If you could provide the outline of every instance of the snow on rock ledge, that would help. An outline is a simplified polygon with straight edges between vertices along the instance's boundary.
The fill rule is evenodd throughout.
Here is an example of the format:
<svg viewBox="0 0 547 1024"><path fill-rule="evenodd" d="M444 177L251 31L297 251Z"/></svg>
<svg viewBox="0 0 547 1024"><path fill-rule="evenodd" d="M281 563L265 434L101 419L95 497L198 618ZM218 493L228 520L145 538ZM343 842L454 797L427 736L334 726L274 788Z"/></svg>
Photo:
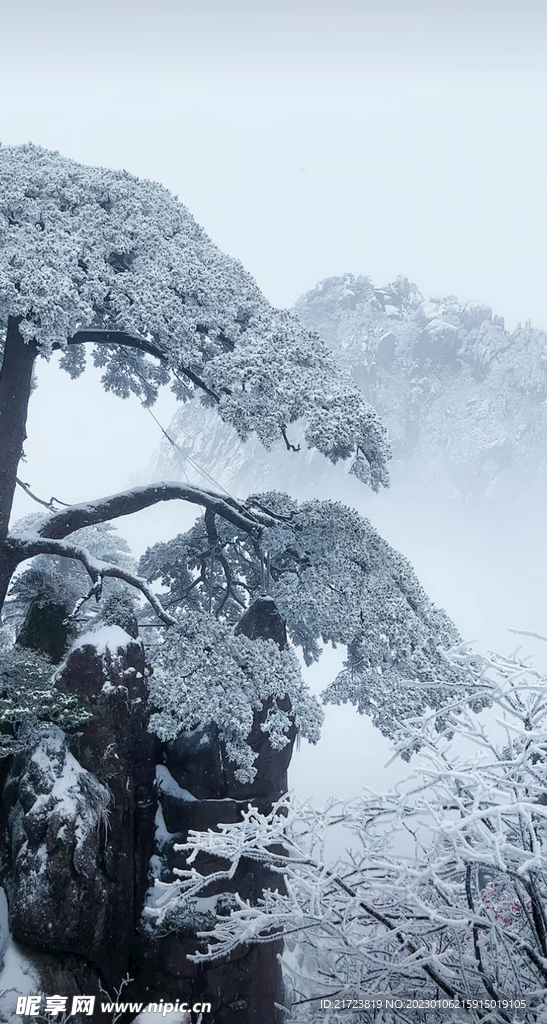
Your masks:
<svg viewBox="0 0 547 1024"><path fill-rule="evenodd" d="M82 634L74 643L71 648L71 652L82 647L91 646L95 648L98 654L104 655L107 651L115 655L136 641L119 625L111 624L109 625L103 625L95 629Z"/></svg>

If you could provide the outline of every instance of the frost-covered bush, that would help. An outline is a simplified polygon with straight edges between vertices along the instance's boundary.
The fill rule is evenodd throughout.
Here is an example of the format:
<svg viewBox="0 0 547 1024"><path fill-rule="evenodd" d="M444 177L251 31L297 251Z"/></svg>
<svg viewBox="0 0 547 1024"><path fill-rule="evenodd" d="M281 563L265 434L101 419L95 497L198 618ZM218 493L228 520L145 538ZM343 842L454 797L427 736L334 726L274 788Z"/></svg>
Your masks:
<svg viewBox="0 0 547 1024"><path fill-rule="evenodd" d="M326 995L375 994L448 1001L446 1008L424 1010L423 1021L544 1022L547 983L547 679L519 660L496 657L473 659L461 647L451 654L455 663L467 667L496 708L487 725L463 700L455 700L444 734L439 735L432 715L422 716L400 727L398 750L413 746L418 731L424 746L413 773L388 794L368 793L344 804L334 803L320 811L286 797L267 816L250 807L236 824L219 826L219 832L191 833L184 848L190 865L171 886L158 882L157 919L206 892L213 876L201 875L192 863L200 851L231 862L229 867L214 874L215 885L232 874L241 858L257 860L282 876L285 884L264 893L262 902L254 906L237 897L238 907L205 936L209 949L194 956L199 962L230 954L241 944L287 938L286 964L293 1004L286 1019L294 1024L315 1021L314 1001ZM350 831L352 854L330 863L325 853L329 829L342 827ZM379 1010L337 1015L336 1020L404 1022L408 1019L403 1006L383 1015ZM528 1000L528 1010L515 1008L508 1002L522 997ZM472 1000L469 1011L461 1007L464 999ZM447 1012L450 999L456 1010Z"/></svg>
<svg viewBox="0 0 547 1024"><path fill-rule="evenodd" d="M13 636L6 627L0 627L0 757L22 750L30 743L37 730L49 725L55 725L64 730L84 724L93 718L73 694L63 693L56 689L54 679L56 669L47 658L34 651L28 650L13 643Z"/></svg>
<svg viewBox="0 0 547 1024"><path fill-rule="evenodd" d="M247 742L256 712L268 708L262 727L274 749L282 749L288 742L288 733L293 721L304 737L315 743L318 739L323 715L317 702L303 684L298 661L291 650L281 650L273 640L252 640L241 634L236 635L231 626L206 613L189 610L180 614L176 625L170 628L163 641L154 652L154 673L149 682L150 701L155 711L150 718L150 729L164 741L173 740L181 731L215 723L220 738L224 741L229 759L237 765L236 776L242 781L252 781L255 774L253 763L256 757Z"/></svg>

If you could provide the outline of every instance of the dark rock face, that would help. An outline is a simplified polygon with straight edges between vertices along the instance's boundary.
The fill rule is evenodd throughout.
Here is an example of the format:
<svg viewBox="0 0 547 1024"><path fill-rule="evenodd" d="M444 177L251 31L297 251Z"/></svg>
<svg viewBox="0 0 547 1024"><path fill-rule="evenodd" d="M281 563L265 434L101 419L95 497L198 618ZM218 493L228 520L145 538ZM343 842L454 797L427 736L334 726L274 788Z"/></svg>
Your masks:
<svg viewBox="0 0 547 1024"><path fill-rule="evenodd" d="M57 603L36 601L31 603L17 639L18 644L49 656L54 664L59 664L64 656L69 640L73 631L67 623L68 608Z"/></svg>
<svg viewBox="0 0 547 1024"><path fill-rule="evenodd" d="M164 748L147 732L145 658L133 621L106 626L79 640L60 669L57 684L64 691L76 694L95 718L70 737L57 728L45 730L32 750L14 759L3 791L6 828L4 879L13 935L28 951L46 993L97 995L95 1022L107 1023L99 1008L101 986L114 995L126 973L135 981L123 994L128 1001L211 1001L215 1024L280 1024L282 1018L273 1004L284 1001L279 961L280 943L240 949L229 959L205 966L193 964L187 957L196 950L200 921L179 922L176 930L159 937L139 925L149 883L149 867L164 881L173 880L173 868L186 864L173 845L186 841L189 829L215 829L219 822L239 821L242 808L252 801L265 813L287 789L287 771L296 732L293 728L286 748L274 752L260 727L268 708L256 715L249 742L257 754L257 776L252 784L239 783L215 727L184 733ZM272 599L260 598L244 615L237 629L253 639L273 638L281 648L287 645L285 625ZM271 878L262 866L243 862L228 890L254 902L268 885L280 886L280 877ZM218 860L202 858L198 866L206 872L218 869Z"/></svg>
<svg viewBox="0 0 547 1024"><path fill-rule="evenodd" d="M86 954L103 968L106 951L100 946L110 922L109 887L107 875L101 870L111 797L108 788L93 775L83 769L69 751L67 738L61 730L53 729L45 733L30 755L21 759L14 767L5 791L7 802L13 792L16 800L9 815L11 865L9 895L12 932L17 939L49 949Z"/></svg>
<svg viewBox="0 0 547 1024"><path fill-rule="evenodd" d="M94 712L95 719L70 738L57 729L46 731L32 751L16 758L4 789L4 803L8 811L7 867L5 880L13 937L31 946L47 955L38 958L45 991L72 994L76 978L86 979L88 995L98 991L99 980L113 992L128 969L137 925L147 886L148 865L152 846L155 809L154 755L155 741L146 729L145 659L143 645L116 626L110 626L107 633L100 631L72 651L61 670L58 687L78 695L84 705ZM72 983L66 988L67 954L71 962Z"/></svg>
<svg viewBox="0 0 547 1024"><path fill-rule="evenodd" d="M258 597L241 618L235 630L236 634L242 633L251 639L273 639L281 649L286 649L287 642L286 624L278 610L274 600L267 596Z"/></svg>
<svg viewBox="0 0 547 1024"><path fill-rule="evenodd" d="M165 748L165 767L158 768L161 817L156 850L161 864L161 880L173 879L173 869L186 867L183 854L174 850L174 845L185 842L190 829L205 831L222 823L239 821L242 809L251 801L264 813L269 812L274 802L287 791L287 772L296 733L293 728L286 747L279 751L272 750L266 735L260 728L268 712L265 707L255 718L249 742L258 755L255 764L258 773L252 783L243 784L238 781L214 726L182 734ZM199 925L157 938L152 937L141 968L143 978L167 994L190 1000L212 1000L214 1021L220 1024L280 1024L284 1016L273 1005L283 1001L283 984L277 956L281 951L281 942L240 949L229 959L198 966L186 958L196 950L195 932ZM282 649L287 643L285 624L272 599L263 597L254 602L239 622L237 630L254 639L273 638ZM255 863L242 861L232 883L210 888L204 895L210 896L229 891L239 893L242 898L256 901L267 886L279 888L282 880ZM227 866L217 860L200 856L196 864L201 871L210 872Z"/></svg>
<svg viewBox="0 0 547 1024"><path fill-rule="evenodd" d="M60 688L77 694L95 713L95 719L71 740L72 749L80 764L106 784L111 794L108 842L105 849L104 870L111 883L113 908L112 919L120 949L126 945L138 919L147 886L148 867L152 846L156 798L154 773L156 740L147 730L145 663L144 649L140 640L133 639L119 627L111 626L110 631L117 629L121 646L114 655L108 648L101 656L94 647L81 646L75 649L68 660L59 683ZM114 960L121 967L121 953L117 952Z"/></svg>

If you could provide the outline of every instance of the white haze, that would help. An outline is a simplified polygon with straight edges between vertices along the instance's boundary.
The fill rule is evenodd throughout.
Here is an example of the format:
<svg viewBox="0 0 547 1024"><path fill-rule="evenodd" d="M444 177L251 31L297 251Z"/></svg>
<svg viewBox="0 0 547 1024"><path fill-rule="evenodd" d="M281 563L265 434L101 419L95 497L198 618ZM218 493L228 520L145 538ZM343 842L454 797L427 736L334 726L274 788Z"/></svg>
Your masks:
<svg viewBox="0 0 547 1024"><path fill-rule="evenodd" d="M322 278L347 271L370 276L379 285L404 273L425 292L485 300L512 326L529 318L547 328L546 251L546 6L533 2L362 0L332 2L209 0L74 3L3 0L1 7L0 138L5 145L31 140L87 163L121 167L162 182L178 194L219 246L245 263L271 302L287 307ZM450 614L464 637L506 653L522 642L507 632L509 626L546 633L544 592L547 567L543 509L524 499L471 510L410 500L401 479L387 494L358 498L359 506L387 540L409 557L428 594ZM134 398L125 402L103 393L95 370L74 383L56 369L56 359L39 367L39 388L32 397L23 477L41 497L73 502L110 493L149 479L151 460L162 436L157 425ZM304 795L349 794L363 784L383 787L394 775L380 770L389 755L389 744L350 708L330 709L321 744L296 754L290 782ZM193 514L176 503L130 517L118 524L136 552L189 526ZM331 678L339 653L326 652L323 666L310 676L315 689ZM174 405L167 393L154 411L166 427ZM38 510L20 491L15 516ZM540 662L547 654L538 642L521 640Z"/></svg>

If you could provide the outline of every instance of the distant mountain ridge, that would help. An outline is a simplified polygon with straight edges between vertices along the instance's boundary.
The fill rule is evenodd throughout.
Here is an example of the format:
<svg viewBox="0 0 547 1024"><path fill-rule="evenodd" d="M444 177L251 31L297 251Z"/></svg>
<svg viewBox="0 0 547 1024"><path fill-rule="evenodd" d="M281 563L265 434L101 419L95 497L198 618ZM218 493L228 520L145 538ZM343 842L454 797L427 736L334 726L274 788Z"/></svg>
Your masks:
<svg viewBox="0 0 547 1024"><path fill-rule="evenodd" d="M322 335L341 364L354 378L387 427L393 449L392 475L410 472L414 486L426 496L434 491L438 497L474 502L490 497L501 489L544 488L547 475L547 333L528 324L506 332L503 319L493 314L491 308L478 302L461 303L453 296L427 300L404 276L382 288L375 288L368 277L347 275L325 279L296 302L295 309L303 323ZM332 469L323 458L303 451L290 462L283 444L267 452L254 440L242 446L233 432L214 420L210 412L193 403L180 409L171 429L186 451L225 487L243 493L281 485L303 496L316 491ZM168 443L162 446L161 464L173 472L181 469ZM291 439L298 441L300 432L295 424Z"/></svg>

